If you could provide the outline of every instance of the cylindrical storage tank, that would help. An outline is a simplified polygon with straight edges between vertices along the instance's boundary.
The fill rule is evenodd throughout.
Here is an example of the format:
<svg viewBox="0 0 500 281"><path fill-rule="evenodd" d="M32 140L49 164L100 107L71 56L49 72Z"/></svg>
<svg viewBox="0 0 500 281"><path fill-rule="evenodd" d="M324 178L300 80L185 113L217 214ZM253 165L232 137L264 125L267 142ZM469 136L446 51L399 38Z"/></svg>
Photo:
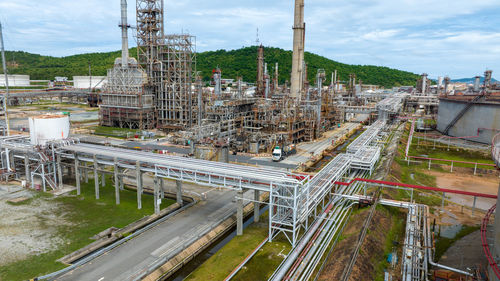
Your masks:
<svg viewBox="0 0 500 281"><path fill-rule="evenodd" d="M70 129L70 125L69 116L61 114L48 114L29 118L29 122L30 136L31 144L36 145L44 145L50 141L65 139L69 137Z"/></svg>

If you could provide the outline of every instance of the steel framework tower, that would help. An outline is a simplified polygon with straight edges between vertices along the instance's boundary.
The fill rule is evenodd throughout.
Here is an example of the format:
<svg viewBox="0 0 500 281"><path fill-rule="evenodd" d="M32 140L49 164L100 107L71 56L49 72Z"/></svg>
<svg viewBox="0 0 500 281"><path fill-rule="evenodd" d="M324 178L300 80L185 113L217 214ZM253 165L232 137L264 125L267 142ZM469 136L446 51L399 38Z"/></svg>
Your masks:
<svg viewBox="0 0 500 281"><path fill-rule="evenodd" d="M104 126L109 126L134 129L153 129L155 124L153 96L150 88L145 86L147 82L147 75L139 65L135 59L129 57L128 42L128 28L130 28L127 22L127 0L121 0L121 22L119 26L122 30L122 54L121 58L117 58L113 68L109 70L107 76L108 80L101 95L102 103L100 107L100 124Z"/></svg>
<svg viewBox="0 0 500 281"><path fill-rule="evenodd" d="M197 115L192 113L197 110L197 97L192 94L193 72L196 67L195 44L195 37L187 34L169 35L164 35L164 0L137 0L137 34L139 63L146 71L148 78L148 87L154 95L155 100L157 127L161 129L170 130L184 129L197 123Z"/></svg>

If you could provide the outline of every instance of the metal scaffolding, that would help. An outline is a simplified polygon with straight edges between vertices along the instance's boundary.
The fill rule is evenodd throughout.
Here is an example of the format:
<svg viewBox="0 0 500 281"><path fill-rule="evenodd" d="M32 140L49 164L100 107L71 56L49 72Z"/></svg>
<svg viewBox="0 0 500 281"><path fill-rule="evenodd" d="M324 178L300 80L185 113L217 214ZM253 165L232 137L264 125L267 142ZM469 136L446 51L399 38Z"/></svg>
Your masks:
<svg viewBox="0 0 500 281"><path fill-rule="evenodd" d="M192 87L193 81L193 65L196 69L195 42L195 37L187 34L165 35L165 46L159 46L159 73L156 68L153 74L156 92L156 103L158 114L158 127L165 129L178 129L189 128L197 123L197 115L192 113L198 111L197 106L198 100L196 95L193 95Z"/></svg>

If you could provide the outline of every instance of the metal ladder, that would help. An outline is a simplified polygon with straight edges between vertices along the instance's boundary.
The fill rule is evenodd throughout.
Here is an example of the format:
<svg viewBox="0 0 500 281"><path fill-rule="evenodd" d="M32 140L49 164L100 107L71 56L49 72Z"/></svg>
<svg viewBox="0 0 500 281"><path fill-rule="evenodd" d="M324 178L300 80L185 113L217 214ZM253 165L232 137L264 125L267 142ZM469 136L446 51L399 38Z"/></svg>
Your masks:
<svg viewBox="0 0 500 281"><path fill-rule="evenodd" d="M458 114L447 126L443 132L444 135L448 135L449 131L465 114L476 102L484 96L484 93L483 95L479 95L467 103L467 104Z"/></svg>

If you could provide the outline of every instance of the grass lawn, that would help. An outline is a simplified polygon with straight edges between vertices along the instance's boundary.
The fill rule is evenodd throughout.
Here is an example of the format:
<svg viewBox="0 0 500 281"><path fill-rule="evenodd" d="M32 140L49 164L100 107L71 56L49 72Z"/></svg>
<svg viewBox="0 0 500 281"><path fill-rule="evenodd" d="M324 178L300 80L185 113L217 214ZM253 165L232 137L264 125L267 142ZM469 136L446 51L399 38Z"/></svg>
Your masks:
<svg viewBox="0 0 500 281"><path fill-rule="evenodd" d="M224 280L232 271L239 264L268 236L268 214L266 211L261 217L261 222L252 224L244 230L244 235L235 237L215 254L188 276L185 280L192 281L219 280ZM249 280L253 281L260 280L267 280L281 262L286 254L290 251L291 247L287 241L278 239L270 243L265 244L258 252L240 271L232 280Z"/></svg>
<svg viewBox="0 0 500 281"><path fill-rule="evenodd" d="M373 262L376 264L375 271L375 281L384 281L384 271L391 266L387 260L390 253L392 253L395 247L394 241L401 242L404 238L405 232L405 228L406 214L398 208L394 207L390 207L378 205L377 210L384 212L392 217L392 226L388 233L386 237L384 249L384 258ZM398 253L400 253L401 246L398 246Z"/></svg>
<svg viewBox="0 0 500 281"><path fill-rule="evenodd" d="M154 214L153 197L143 193L142 202L142 209L138 211L136 192L124 190L120 192L121 200L121 205L115 205L114 190L109 176L106 187L100 187L100 200L95 200L94 189L94 181L90 179L88 184L82 183L82 196L76 196L76 191L70 196L52 198L52 196L44 195L33 200L52 200L60 203L63 207L59 209L56 215L74 224L70 226L59 226L57 230L58 236L64 239L65 243L52 251L9 264L0 268L0 280L25 280L61 269L66 266L56 261L56 260L93 242L88 238L112 226L121 228L143 217ZM164 209L175 202L174 200L164 200L161 205ZM32 201L28 201L24 204L32 204Z"/></svg>
<svg viewBox="0 0 500 281"><path fill-rule="evenodd" d="M127 133L131 136L135 136L133 135L141 131L137 130L134 130L125 128L111 127L99 126L98 126L90 128L95 131L94 134L96 135L109 136L119 138L127 138Z"/></svg>

